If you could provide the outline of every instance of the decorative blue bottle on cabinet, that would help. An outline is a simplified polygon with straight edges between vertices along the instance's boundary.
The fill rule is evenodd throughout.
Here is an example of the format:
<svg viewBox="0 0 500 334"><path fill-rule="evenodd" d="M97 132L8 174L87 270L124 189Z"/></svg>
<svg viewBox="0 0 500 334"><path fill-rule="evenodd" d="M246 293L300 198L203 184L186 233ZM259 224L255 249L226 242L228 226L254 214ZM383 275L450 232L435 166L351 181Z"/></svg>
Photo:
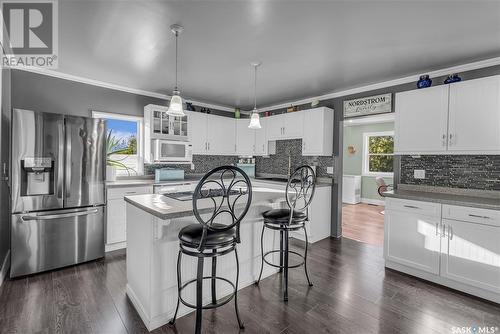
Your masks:
<svg viewBox="0 0 500 334"><path fill-rule="evenodd" d="M445 79L444 84L447 84L461 81L462 79L457 75L459 74L451 74Z"/></svg>
<svg viewBox="0 0 500 334"><path fill-rule="evenodd" d="M426 88L431 86L432 85L432 81L429 76L430 75L422 75L417 83L417 88L421 89L422 88Z"/></svg>

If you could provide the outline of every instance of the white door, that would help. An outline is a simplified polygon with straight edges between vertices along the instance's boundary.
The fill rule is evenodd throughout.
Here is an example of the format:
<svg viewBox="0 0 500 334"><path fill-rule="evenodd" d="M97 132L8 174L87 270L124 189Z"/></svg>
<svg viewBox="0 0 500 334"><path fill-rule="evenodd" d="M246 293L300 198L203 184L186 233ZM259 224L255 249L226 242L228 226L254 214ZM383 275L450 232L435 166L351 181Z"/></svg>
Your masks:
<svg viewBox="0 0 500 334"><path fill-rule="evenodd" d="M236 124L235 119L227 117L216 116L208 115L208 153L216 155L229 155L236 154Z"/></svg>
<svg viewBox="0 0 500 334"><path fill-rule="evenodd" d="M409 91L396 94L395 105L396 114L395 121L395 149L396 153L437 153L446 151L447 147L448 98L448 84L439 86Z"/></svg>
<svg viewBox="0 0 500 334"><path fill-rule="evenodd" d="M236 122L236 133L237 155L253 155L255 147L255 140L256 130L248 128L249 123L249 119L237 119ZM261 131L261 129L257 131Z"/></svg>
<svg viewBox="0 0 500 334"><path fill-rule="evenodd" d="M500 227L445 219L442 221L446 225L447 237L443 239L443 244L441 262L441 276L463 283L498 293L500 293Z"/></svg>
<svg viewBox="0 0 500 334"><path fill-rule="evenodd" d="M301 138L303 134L304 112L293 112L291 113L284 114L284 138L290 139Z"/></svg>
<svg viewBox="0 0 500 334"><path fill-rule="evenodd" d="M321 109L309 110L307 112L304 116L303 126L302 147L302 151L303 155L321 155L324 149L323 145L324 141L324 131L325 127L324 122L324 111L322 107Z"/></svg>
<svg viewBox="0 0 500 334"><path fill-rule="evenodd" d="M271 140L281 139L284 135L283 136L284 130L284 116L287 116L283 114L280 115L277 115L269 117L266 119L267 123L267 137L270 141Z"/></svg>
<svg viewBox="0 0 500 334"><path fill-rule="evenodd" d="M467 151L482 152L486 153L495 151L500 153L500 76L494 76L456 83L450 85L449 133L449 150L454 151Z"/></svg>
<svg viewBox="0 0 500 334"><path fill-rule="evenodd" d="M207 118L207 114L192 112L188 114L188 130L189 136L192 146L193 154L207 154L207 124L208 120Z"/></svg>
<svg viewBox="0 0 500 334"><path fill-rule="evenodd" d="M256 129L252 131L254 131L255 143L255 147L254 154L257 155L264 156L262 155L267 155L268 150L267 133L266 135L267 129L267 120L270 118L262 118L261 116L260 121L261 125L261 129Z"/></svg>
<svg viewBox="0 0 500 334"><path fill-rule="evenodd" d="M384 249L386 261L390 261L410 267L438 275L439 271L440 247L441 238L437 234L440 222L440 218L433 217L387 209L386 207L384 219L385 219L385 245Z"/></svg>

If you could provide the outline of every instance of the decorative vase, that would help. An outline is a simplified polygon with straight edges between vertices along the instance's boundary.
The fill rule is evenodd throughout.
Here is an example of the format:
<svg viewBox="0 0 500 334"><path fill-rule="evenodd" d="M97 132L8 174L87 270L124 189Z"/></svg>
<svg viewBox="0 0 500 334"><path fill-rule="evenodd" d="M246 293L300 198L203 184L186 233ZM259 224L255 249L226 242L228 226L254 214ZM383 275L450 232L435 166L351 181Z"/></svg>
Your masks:
<svg viewBox="0 0 500 334"><path fill-rule="evenodd" d="M455 74L451 74L445 79L444 84L448 84L461 81L462 79L457 75L459 74L453 73Z"/></svg>
<svg viewBox="0 0 500 334"><path fill-rule="evenodd" d="M191 102L186 102L186 109L189 111L196 111L194 106L193 106Z"/></svg>
<svg viewBox="0 0 500 334"><path fill-rule="evenodd" d="M417 83L417 88L421 89L422 88L426 88L431 86L432 85L432 81L429 76L430 75L422 75Z"/></svg>
<svg viewBox="0 0 500 334"><path fill-rule="evenodd" d="M240 108L235 108L235 113L234 111L235 117L236 119L240 119L241 115L240 114Z"/></svg>
<svg viewBox="0 0 500 334"><path fill-rule="evenodd" d="M113 166L106 166L106 181L116 181L116 168Z"/></svg>

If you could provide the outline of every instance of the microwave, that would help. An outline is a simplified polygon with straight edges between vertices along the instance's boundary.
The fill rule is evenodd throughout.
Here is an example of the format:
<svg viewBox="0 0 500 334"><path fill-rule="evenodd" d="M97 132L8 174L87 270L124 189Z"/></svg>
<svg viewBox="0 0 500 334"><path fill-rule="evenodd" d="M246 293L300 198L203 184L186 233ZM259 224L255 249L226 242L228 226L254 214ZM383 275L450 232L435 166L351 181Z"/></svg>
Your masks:
<svg viewBox="0 0 500 334"><path fill-rule="evenodd" d="M159 139L154 139L152 144L152 148L153 160L156 162L171 162L176 163L185 162L192 163L192 146L190 142L179 141Z"/></svg>

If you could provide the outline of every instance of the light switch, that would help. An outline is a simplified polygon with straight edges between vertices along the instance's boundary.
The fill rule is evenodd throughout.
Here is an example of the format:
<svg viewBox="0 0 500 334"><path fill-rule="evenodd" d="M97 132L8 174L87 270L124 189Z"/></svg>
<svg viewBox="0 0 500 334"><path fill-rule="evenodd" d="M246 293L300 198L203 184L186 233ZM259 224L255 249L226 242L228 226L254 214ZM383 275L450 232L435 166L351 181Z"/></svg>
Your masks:
<svg viewBox="0 0 500 334"><path fill-rule="evenodd" d="M333 174L334 173L334 169L333 166L329 166L331 167L327 167L327 174Z"/></svg>
<svg viewBox="0 0 500 334"><path fill-rule="evenodd" d="M417 179L425 179L425 170L414 170L414 178Z"/></svg>

